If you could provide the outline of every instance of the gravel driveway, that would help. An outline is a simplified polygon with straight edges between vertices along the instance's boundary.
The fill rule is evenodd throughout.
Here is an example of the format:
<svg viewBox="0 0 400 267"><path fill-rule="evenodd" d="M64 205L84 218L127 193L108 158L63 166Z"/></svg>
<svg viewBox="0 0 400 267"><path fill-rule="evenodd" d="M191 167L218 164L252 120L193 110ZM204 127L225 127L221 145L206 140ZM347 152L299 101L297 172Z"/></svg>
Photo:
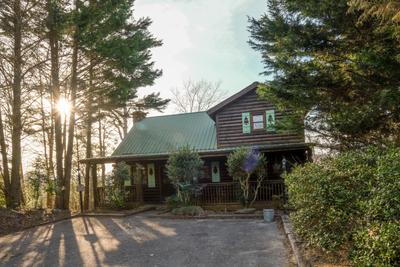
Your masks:
<svg viewBox="0 0 400 267"><path fill-rule="evenodd" d="M275 266L288 266L288 257L284 242L284 237L278 229L276 223L264 223L260 220L238 219L226 220L173 220L149 218L146 214L120 218L77 218L0 237L0 266L174 266Z"/></svg>

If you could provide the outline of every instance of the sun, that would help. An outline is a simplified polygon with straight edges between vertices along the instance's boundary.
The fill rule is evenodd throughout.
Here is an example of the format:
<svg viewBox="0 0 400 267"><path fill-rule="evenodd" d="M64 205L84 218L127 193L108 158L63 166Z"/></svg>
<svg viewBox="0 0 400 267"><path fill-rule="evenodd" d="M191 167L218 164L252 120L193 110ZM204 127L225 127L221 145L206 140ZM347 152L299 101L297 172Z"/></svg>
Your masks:
<svg viewBox="0 0 400 267"><path fill-rule="evenodd" d="M60 98L58 102L57 103L57 108L58 112L64 116L68 116L71 110L71 105L68 100L64 98Z"/></svg>

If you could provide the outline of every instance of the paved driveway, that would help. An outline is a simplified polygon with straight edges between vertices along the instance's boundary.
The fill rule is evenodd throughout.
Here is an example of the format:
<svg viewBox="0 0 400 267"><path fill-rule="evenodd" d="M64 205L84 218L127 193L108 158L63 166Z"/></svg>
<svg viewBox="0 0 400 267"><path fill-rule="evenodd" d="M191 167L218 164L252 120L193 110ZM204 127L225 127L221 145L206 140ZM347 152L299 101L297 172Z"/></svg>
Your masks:
<svg viewBox="0 0 400 267"><path fill-rule="evenodd" d="M276 223L264 223L260 220L171 220L150 218L145 215L138 215L116 219L110 218L78 218L9 235L0 238L0 266L174 266L275 266L288 266L288 258L284 243L284 238L278 229Z"/></svg>

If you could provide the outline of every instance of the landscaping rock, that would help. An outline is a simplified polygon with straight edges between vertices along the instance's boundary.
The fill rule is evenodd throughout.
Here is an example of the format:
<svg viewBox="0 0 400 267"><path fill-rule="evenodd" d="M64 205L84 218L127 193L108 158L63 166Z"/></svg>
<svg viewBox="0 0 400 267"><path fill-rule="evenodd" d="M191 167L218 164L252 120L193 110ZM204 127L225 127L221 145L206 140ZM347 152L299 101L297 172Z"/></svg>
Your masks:
<svg viewBox="0 0 400 267"><path fill-rule="evenodd" d="M70 211L60 210L56 211L52 210L46 210L42 209L25 211L27 210L17 211L4 208L0 208L0 236L6 234L40 224L55 221L63 218L67 218L71 216Z"/></svg>

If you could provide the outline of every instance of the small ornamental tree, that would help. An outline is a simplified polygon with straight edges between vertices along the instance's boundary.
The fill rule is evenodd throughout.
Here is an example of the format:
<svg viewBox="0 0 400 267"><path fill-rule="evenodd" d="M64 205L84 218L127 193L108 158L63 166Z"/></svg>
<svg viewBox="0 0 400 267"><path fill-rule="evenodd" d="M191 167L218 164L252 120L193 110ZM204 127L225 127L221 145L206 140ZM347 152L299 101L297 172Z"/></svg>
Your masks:
<svg viewBox="0 0 400 267"><path fill-rule="evenodd" d="M124 162L118 162L113 169L112 174L113 179L115 186L120 187L118 188L123 188L124 184L125 181L130 179L129 168L129 166Z"/></svg>
<svg viewBox="0 0 400 267"><path fill-rule="evenodd" d="M192 149L188 146L184 146L171 155L168 160L166 167L166 171L169 179L174 186L176 190L176 194L178 198L183 204L188 205L190 202L194 192L196 189L196 185L201 173L204 162L201 160L199 155Z"/></svg>
<svg viewBox="0 0 400 267"><path fill-rule="evenodd" d="M45 173L46 168L42 158L38 157L33 164L34 169L30 172L27 174L28 182L29 187L27 188L28 190L27 195L29 200L32 204L35 210L36 209L41 208L42 204L40 200L42 194L42 190L44 189L48 192L49 188L48 182L49 180Z"/></svg>
<svg viewBox="0 0 400 267"><path fill-rule="evenodd" d="M227 165L228 171L232 178L240 183L241 195L242 204L247 208L251 206L257 198L258 192L262 182L266 176L266 160L264 156L260 154L258 150L254 149L238 148L228 156ZM257 184L253 190L250 186L250 178L255 176Z"/></svg>
<svg viewBox="0 0 400 267"><path fill-rule="evenodd" d="M125 198L124 181L130 179L129 166L124 162L118 162L114 167L111 175L106 180L106 186L105 184L106 191L106 195L110 204L112 208L125 208Z"/></svg>

